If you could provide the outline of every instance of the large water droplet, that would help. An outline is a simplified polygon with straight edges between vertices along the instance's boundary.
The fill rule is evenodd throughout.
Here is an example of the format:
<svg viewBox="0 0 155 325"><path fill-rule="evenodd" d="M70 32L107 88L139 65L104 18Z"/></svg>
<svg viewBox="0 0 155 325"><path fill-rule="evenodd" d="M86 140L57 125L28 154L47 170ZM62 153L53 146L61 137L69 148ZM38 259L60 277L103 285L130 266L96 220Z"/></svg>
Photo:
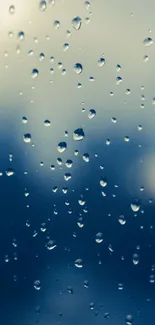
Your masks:
<svg viewBox="0 0 155 325"><path fill-rule="evenodd" d="M39 8L41 11L45 11L45 10L47 6L47 4L45 0L41 0L39 4Z"/></svg>
<svg viewBox="0 0 155 325"><path fill-rule="evenodd" d="M144 46L149 46L153 44L153 42L152 38L148 37L146 38L145 38L143 42Z"/></svg>
<svg viewBox="0 0 155 325"><path fill-rule="evenodd" d="M79 30L81 26L82 22L81 18L78 16L72 19L72 26L75 28L73 29Z"/></svg>
<svg viewBox="0 0 155 325"><path fill-rule="evenodd" d="M89 113L88 114L88 118L91 119L95 117L96 115L96 111L94 109L90 109Z"/></svg>
<svg viewBox="0 0 155 325"><path fill-rule="evenodd" d="M54 28L57 30L60 26L60 22L57 20L55 20L53 24Z"/></svg>
<svg viewBox="0 0 155 325"><path fill-rule="evenodd" d="M74 70L77 74L81 74L83 70L83 68L81 64L80 63L76 63L74 66Z"/></svg>
<svg viewBox="0 0 155 325"><path fill-rule="evenodd" d="M105 65L105 60L102 56L98 61L98 65L101 67Z"/></svg>
<svg viewBox="0 0 155 325"><path fill-rule="evenodd" d="M84 136L85 136L84 132L82 128L77 128L79 129L74 130L73 135L73 139L77 141L83 140Z"/></svg>
<svg viewBox="0 0 155 325"><path fill-rule="evenodd" d="M22 39L23 41L25 37L25 33L22 31L21 30L18 34L18 38L21 42Z"/></svg>

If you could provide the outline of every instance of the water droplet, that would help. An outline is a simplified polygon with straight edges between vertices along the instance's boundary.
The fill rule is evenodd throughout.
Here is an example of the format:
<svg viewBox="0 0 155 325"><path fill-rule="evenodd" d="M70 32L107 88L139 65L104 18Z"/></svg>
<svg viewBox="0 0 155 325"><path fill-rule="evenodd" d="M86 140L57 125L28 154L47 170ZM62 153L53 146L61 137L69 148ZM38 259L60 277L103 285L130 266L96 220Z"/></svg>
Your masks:
<svg viewBox="0 0 155 325"><path fill-rule="evenodd" d="M105 65L105 60L102 56L98 61L98 65L101 67Z"/></svg>
<svg viewBox="0 0 155 325"><path fill-rule="evenodd" d="M117 119L114 117L112 117L111 120L113 123L117 123Z"/></svg>
<svg viewBox="0 0 155 325"><path fill-rule="evenodd" d="M79 30L81 26L82 22L81 18L78 16L72 19L72 26L73 26L75 30Z"/></svg>
<svg viewBox="0 0 155 325"><path fill-rule="evenodd" d="M153 42L152 38L148 37L146 38L145 38L143 42L144 46L149 46L153 44Z"/></svg>
<svg viewBox="0 0 155 325"><path fill-rule="evenodd" d="M85 136L84 132L82 128L77 128L79 129L74 130L73 134L73 138L76 142L77 141L83 140L83 139Z"/></svg>
<svg viewBox="0 0 155 325"><path fill-rule="evenodd" d="M6 169L5 173L7 174L5 175L9 177L14 175L14 170L12 168L7 168L9 169Z"/></svg>
<svg viewBox="0 0 155 325"><path fill-rule="evenodd" d="M46 247L48 250L52 250L57 247L56 242L53 240L49 240L46 245Z"/></svg>
<svg viewBox="0 0 155 325"><path fill-rule="evenodd" d="M116 67L116 71L119 72L121 68L121 65L117 64Z"/></svg>
<svg viewBox="0 0 155 325"><path fill-rule="evenodd" d="M151 274L149 277L149 282L151 283L155 283L155 278L154 274Z"/></svg>
<svg viewBox="0 0 155 325"><path fill-rule="evenodd" d="M125 225L126 223L126 221L124 215L120 215L118 219L118 220L121 225Z"/></svg>
<svg viewBox="0 0 155 325"><path fill-rule="evenodd" d="M90 8L90 2L89 1L85 1L84 4L87 10Z"/></svg>
<svg viewBox="0 0 155 325"><path fill-rule="evenodd" d="M21 42L22 39L23 41L25 37L25 33L22 31L21 30L18 34L18 38Z"/></svg>
<svg viewBox="0 0 155 325"><path fill-rule="evenodd" d="M49 127L51 124L50 119L49 121L48 119L44 121L44 125L47 127Z"/></svg>
<svg viewBox="0 0 155 325"><path fill-rule="evenodd" d="M56 30L59 29L60 25L60 22L57 20L55 20L53 24L53 25Z"/></svg>
<svg viewBox="0 0 155 325"><path fill-rule="evenodd" d="M71 174L70 173L66 173L64 176L65 181L69 181L71 178Z"/></svg>
<svg viewBox="0 0 155 325"><path fill-rule="evenodd" d="M26 133L25 135L24 133L23 139L25 143L30 143L31 141L31 134L30 133Z"/></svg>
<svg viewBox="0 0 155 325"><path fill-rule="evenodd" d="M96 111L94 109L90 109L88 114L88 118L91 119L95 117L96 115Z"/></svg>
<svg viewBox="0 0 155 325"><path fill-rule="evenodd" d="M127 316L126 314L125 323L126 321L126 325L132 325L133 320L133 316L130 314L128 314Z"/></svg>
<svg viewBox="0 0 155 325"><path fill-rule="evenodd" d="M143 61L146 62L149 60L149 59L148 55L146 55L143 57Z"/></svg>
<svg viewBox="0 0 155 325"><path fill-rule="evenodd" d="M118 285L118 290L123 290L123 285L124 284L120 283Z"/></svg>
<svg viewBox="0 0 155 325"><path fill-rule="evenodd" d="M117 76L116 79L116 85L120 85L122 82L122 78L119 76Z"/></svg>
<svg viewBox="0 0 155 325"><path fill-rule="evenodd" d="M84 286L85 288L89 288L89 284L88 280L85 280L84 282Z"/></svg>
<svg viewBox="0 0 155 325"><path fill-rule="evenodd" d="M68 286L68 292L71 294L73 294L73 288L70 286Z"/></svg>
<svg viewBox="0 0 155 325"><path fill-rule="evenodd" d="M23 117L22 118L22 123L25 124L29 121L28 120L25 116Z"/></svg>
<svg viewBox="0 0 155 325"><path fill-rule="evenodd" d="M71 168L73 163L73 161L69 159L65 162L67 163L65 164L67 168Z"/></svg>
<svg viewBox="0 0 155 325"><path fill-rule="evenodd" d="M32 75L31 73L33 79L35 79L39 74L39 73L38 69L34 68L32 71Z"/></svg>
<svg viewBox="0 0 155 325"><path fill-rule="evenodd" d="M107 185L107 177L101 177L100 182L100 184L102 187L106 187Z"/></svg>
<svg viewBox="0 0 155 325"><path fill-rule="evenodd" d="M134 198L131 203L131 207L132 211L137 212L139 211L140 207L140 200L138 198Z"/></svg>
<svg viewBox="0 0 155 325"><path fill-rule="evenodd" d="M74 66L74 70L77 74L81 74L83 70L83 68L81 64L80 63L76 63Z"/></svg>
<svg viewBox="0 0 155 325"><path fill-rule="evenodd" d="M10 14L14 14L15 12L15 6L13 5L12 4L9 8L9 12Z"/></svg>
<svg viewBox="0 0 155 325"><path fill-rule="evenodd" d="M90 309L93 310L95 306L93 302L92 301L89 305Z"/></svg>
<svg viewBox="0 0 155 325"><path fill-rule="evenodd" d="M63 47L64 51L67 51L69 48L69 44L68 43L64 43Z"/></svg>
<svg viewBox="0 0 155 325"><path fill-rule="evenodd" d="M80 227L78 228L83 228L84 226L83 218L82 217L78 218L77 223L77 225Z"/></svg>
<svg viewBox="0 0 155 325"><path fill-rule="evenodd" d="M41 0L39 4L39 8L41 11L45 11L45 10L47 6L47 4L45 0Z"/></svg>
<svg viewBox="0 0 155 325"><path fill-rule="evenodd" d="M134 265L137 265L139 262L139 256L136 252L134 255L133 253L133 257L132 260Z"/></svg>
<svg viewBox="0 0 155 325"><path fill-rule="evenodd" d="M34 283L34 289L38 290L38 292L41 288L41 285L40 280L35 280Z"/></svg>
<svg viewBox="0 0 155 325"><path fill-rule="evenodd" d="M129 142L129 140L130 140L128 136L125 136L124 139L125 142Z"/></svg>
<svg viewBox="0 0 155 325"><path fill-rule="evenodd" d="M82 158L84 158L82 159L86 162L89 162L89 154L88 153L84 153Z"/></svg>
<svg viewBox="0 0 155 325"><path fill-rule="evenodd" d="M100 232L99 231L96 235L95 239L96 243L100 244L101 243L103 242L103 234Z"/></svg>
<svg viewBox="0 0 155 325"><path fill-rule="evenodd" d="M44 53L40 53L39 58L40 61L43 61L45 57Z"/></svg>
<svg viewBox="0 0 155 325"><path fill-rule="evenodd" d="M60 142L58 145L57 150L61 153L62 153L66 150L67 146L67 143L65 142Z"/></svg>
<svg viewBox="0 0 155 325"><path fill-rule="evenodd" d="M83 267L83 263L82 259L78 258L80 259L76 259L74 263L77 268L82 268Z"/></svg>

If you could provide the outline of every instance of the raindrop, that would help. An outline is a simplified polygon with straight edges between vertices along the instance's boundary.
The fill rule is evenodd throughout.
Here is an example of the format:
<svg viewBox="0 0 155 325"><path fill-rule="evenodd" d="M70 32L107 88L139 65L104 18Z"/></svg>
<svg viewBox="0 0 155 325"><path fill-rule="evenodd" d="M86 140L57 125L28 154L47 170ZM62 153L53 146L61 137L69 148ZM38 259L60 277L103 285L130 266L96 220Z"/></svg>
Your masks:
<svg viewBox="0 0 155 325"><path fill-rule="evenodd" d="M58 145L57 150L61 153L62 153L66 150L67 146L67 143L65 142L60 142Z"/></svg>
<svg viewBox="0 0 155 325"><path fill-rule="evenodd" d="M126 221L124 215L120 215L118 219L118 220L121 225L125 225L126 223Z"/></svg>
<svg viewBox="0 0 155 325"><path fill-rule="evenodd" d="M40 280L35 280L34 283L34 289L38 290L38 292L41 288L41 285Z"/></svg>
<svg viewBox="0 0 155 325"><path fill-rule="evenodd" d="M12 168L7 168L9 169L6 169L5 173L7 174L5 175L9 177L14 175L14 170Z"/></svg>
<svg viewBox="0 0 155 325"><path fill-rule="evenodd" d="M47 6L47 4L45 0L41 0L39 4L39 8L41 11L45 11L45 10Z"/></svg>
<svg viewBox="0 0 155 325"><path fill-rule="evenodd" d="M105 60L102 56L98 61L98 65L101 67L105 65Z"/></svg>
<svg viewBox="0 0 155 325"><path fill-rule="evenodd" d="M73 161L69 159L65 162L67 163L65 164L67 168L71 168L73 163Z"/></svg>
<svg viewBox="0 0 155 325"><path fill-rule="evenodd" d="M90 8L90 2L89 1L85 1L84 4L87 10Z"/></svg>
<svg viewBox="0 0 155 325"><path fill-rule="evenodd" d="M153 42L152 38L148 37L146 38L145 38L143 42L144 46L149 46L153 44Z"/></svg>
<svg viewBox="0 0 155 325"><path fill-rule="evenodd" d="M122 82L122 78L119 76L117 76L116 79L116 85L120 85Z"/></svg>
<svg viewBox="0 0 155 325"><path fill-rule="evenodd" d="M26 133L25 135L24 133L23 139L25 143L30 143L31 141L31 134L30 133Z"/></svg>
<svg viewBox="0 0 155 325"><path fill-rule="evenodd" d="M78 224L79 228L83 228L84 226L83 218L81 216L77 221L77 226Z"/></svg>
<svg viewBox="0 0 155 325"><path fill-rule="evenodd" d="M70 286L68 286L68 292L71 294L73 294L73 288Z"/></svg>
<svg viewBox="0 0 155 325"><path fill-rule="evenodd" d="M107 178L105 177L101 177L100 181L100 185L103 187L106 187L107 185Z"/></svg>
<svg viewBox="0 0 155 325"><path fill-rule="evenodd" d="M91 119L95 117L96 115L96 111L94 109L90 109L88 114L88 118Z"/></svg>
<svg viewBox="0 0 155 325"><path fill-rule="evenodd" d="M89 288L89 284L88 280L85 280L84 282L84 286L85 288Z"/></svg>
<svg viewBox="0 0 155 325"><path fill-rule="evenodd" d="M134 198L131 203L131 208L133 212L138 212L140 208L140 202L138 198Z"/></svg>
<svg viewBox="0 0 155 325"><path fill-rule="evenodd" d="M60 22L57 20L55 20L53 24L53 25L56 30L59 29L60 25Z"/></svg>
<svg viewBox="0 0 155 325"><path fill-rule="evenodd" d="M42 62L45 57L44 53L40 53L39 58L40 62L41 60Z"/></svg>
<svg viewBox="0 0 155 325"><path fill-rule="evenodd" d="M64 51L67 51L69 47L69 44L68 43L64 43L63 47Z"/></svg>
<svg viewBox="0 0 155 325"><path fill-rule="evenodd" d="M88 153L84 153L82 158L84 158L82 159L86 162L89 162L89 154Z"/></svg>
<svg viewBox="0 0 155 325"><path fill-rule="evenodd" d="M49 121L48 119L44 121L44 126L49 127L51 124L50 119Z"/></svg>
<svg viewBox="0 0 155 325"><path fill-rule="evenodd" d="M65 181L69 181L71 178L71 174L70 173L66 173L64 176Z"/></svg>
<svg viewBox="0 0 155 325"><path fill-rule="evenodd" d="M21 42L22 39L23 41L25 37L25 33L22 31L21 30L18 34L18 38Z"/></svg>
<svg viewBox="0 0 155 325"><path fill-rule="evenodd" d="M76 142L77 141L83 140L83 139L85 136L84 132L82 128L77 128L79 129L74 130L73 134L73 138Z"/></svg>
<svg viewBox="0 0 155 325"><path fill-rule="evenodd" d="M119 72L121 68L122 67L118 64L117 63L116 68L117 72Z"/></svg>
<svg viewBox="0 0 155 325"><path fill-rule="evenodd" d="M101 243L103 242L103 234L100 232L99 231L96 235L95 239L96 243L100 244Z"/></svg>
<svg viewBox="0 0 155 325"><path fill-rule="evenodd" d="M31 73L33 79L35 79L39 74L39 73L38 69L34 68L32 71L32 75Z"/></svg>
<svg viewBox="0 0 155 325"><path fill-rule="evenodd" d="M134 265L137 265L139 262L139 256L136 252L134 255L133 253L133 257L132 260Z"/></svg>
<svg viewBox="0 0 155 325"><path fill-rule="evenodd" d="M148 55L146 55L143 57L143 61L146 62L149 60L149 59Z"/></svg>
<svg viewBox="0 0 155 325"><path fill-rule="evenodd" d="M80 259L76 259L74 263L77 268L82 268L83 267L83 263L82 259L78 258Z"/></svg>
<svg viewBox="0 0 155 325"><path fill-rule="evenodd" d="M48 250L52 250L57 247L56 242L53 240L49 240L47 244L46 243L46 247Z"/></svg>
<svg viewBox="0 0 155 325"><path fill-rule="evenodd" d="M9 8L9 12L10 14L14 14L15 12L15 6L13 5L12 4Z"/></svg>
<svg viewBox="0 0 155 325"><path fill-rule="evenodd" d="M123 285L124 284L120 283L118 285L118 290L123 290Z"/></svg>
<svg viewBox="0 0 155 325"><path fill-rule="evenodd" d="M132 325L133 320L133 316L130 314L128 314L127 316L126 314L125 323L126 321L126 325Z"/></svg>
<svg viewBox="0 0 155 325"><path fill-rule="evenodd" d="M93 310L95 306L93 302L91 302L89 306L91 310Z"/></svg>
<svg viewBox="0 0 155 325"><path fill-rule="evenodd" d="M155 277L152 273L149 277L149 282L151 283L155 283Z"/></svg>
<svg viewBox="0 0 155 325"><path fill-rule="evenodd" d="M28 120L24 115L22 118L22 123L25 124L29 121Z"/></svg>
<svg viewBox="0 0 155 325"><path fill-rule="evenodd" d="M75 30L79 30L81 26L82 22L81 18L78 16L72 19L72 26L73 26Z"/></svg>
<svg viewBox="0 0 155 325"><path fill-rule="evenodd" d="M77 74L81 74L83 70L83 68L81 64L80 63L76 63L74 66L74 70Z"/></svg>

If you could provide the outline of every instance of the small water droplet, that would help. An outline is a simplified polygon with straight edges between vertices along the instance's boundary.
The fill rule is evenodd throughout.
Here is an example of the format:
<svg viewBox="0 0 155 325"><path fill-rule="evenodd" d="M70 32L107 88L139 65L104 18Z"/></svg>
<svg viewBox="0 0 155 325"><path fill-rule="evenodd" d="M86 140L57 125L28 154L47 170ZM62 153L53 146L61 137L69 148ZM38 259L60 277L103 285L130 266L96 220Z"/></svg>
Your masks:
<svg viewBox="0 0 155 325"><path fill-rule="evenodd" d="M9 177L14 175L14 170L12 168L7 168L9 169L6 169L5 173L7 174L5 175Z"/></svg>
<svg viewBox="0 0 155 325"><path fill-rule="evenodd" d="M21 30L18 34L18 38L21 42L22 39L23 41L25 37L25 33L22 31Z"/></svg>
<svg viewBox="0 0 155 325"><path fill-rule="evenodd" d="M60 21L56 20L55 20L53 24L53 25L56 30L59 29L60 25Z"/></svg>
<svg viewBox="0 0 155 325"><path fill-rule="evenodd" d="M30 143L31 141L31 134L30 133L26 133L25 135L24 133L23 139L25 143Z"/></svg>
<svg viewBox="0 0 155 325"><path fill-rule="evenodd" d="M44 122L44 126L49 127L51 124L50 120L46 119Z"/></svg>
<svg viewBox="0 0 155 325"><path fill-rule="evenodd" d="M107 185L107 177L101 177L100 182L100 184L102 187L106 187Z"/></svg>
<svg viewBox="0 0 155 325"><path fill-rule="evenodd" d="M46 245L46 247L48 250L52 250L56 248L57 246L55 241L53 240L49 240Z"/></svg>
<svg viewBox="0 0 155 325"><path fill-rule="evenodd" d="M98 61L98 65L101 67L105 65L105 60L102 56Z"/></svg>
<svg viewBox="0 0 155 325"><path fill-rule="evenodd" d="M31 74L33 79L35 79L39 74L38 68L37 70L36 68L32 70L32 74Z"/></svg>
<svg viewBox="0 0 155 325"><path fill-rule="evenodd" d="M38 292L41 288L41 285L40 280L35 280L34 283L33 287L34 285L34 289L38 290Z"/></svg>
<svg viewBox="0 0 155 325"><path fill-rule="evenodd" d="M149 59L148 55L146 55L143 57L143 61L146 62L149 60Z"/></svg>
<svg viewBox="0 0 155 325"><path fill-rule="evenodd" d="M12 14L16 13L15 12L15 6L14 5L10 5L9 9L9 13Z"/></svg>
<svg viewBox="0 0 155 325"><path fill-rule="evenodd" d="M125 225L126 223L126 221L124 215L120 215L118 218L118 220L121 225Z"/></svg>
<svg viewBox="0 0 155 325"><path fill-rule="evenodd" d="M134 255L133 253L133 257L132 260L134 265L137 265L139 262L139 256L136 252Z"/></svg>
<svg viewBox="0 0 155 325"><path fill-rule="evenodd" d="M133 321L133 316L130 314L129 314L125 316L127 317L125 319L126 325L132 325Z"/></svg>
<svg viewBox="0 0 155 325"><path fill-rule="evenodd" d="M68 43L64 43L63 47L64 51L67 51L69 48L69 44Z"/></svg>
<svg viewBox="0 0 155 325"><path fill-rule="evenodd" d="M77 268L82 268L83 267L83 263L82 259L78 258L80 259L76 259L74 263Z"/></svg>
<svg viewBox="0 0 155 325"><path fill-rule="evenodd" d="M101 243L103 242L103 234L100 232L99 231L96 235L95 239L96 243L100 244Z"/></svg>
<svg viewBox="0 0 155 325"><path fill-rule="evenodd" d="M89 162L89 158L90 160L89 155L88 153L84 153L82 158L84 158L82 159L86 162Z"/></svg>
<svg viewBox="0 0 155 325"><path fill-rule="evenodd" d="M133 212L138 212L140 208L140 200L138 198L134 198L131 203L131 208Z"/></svg>

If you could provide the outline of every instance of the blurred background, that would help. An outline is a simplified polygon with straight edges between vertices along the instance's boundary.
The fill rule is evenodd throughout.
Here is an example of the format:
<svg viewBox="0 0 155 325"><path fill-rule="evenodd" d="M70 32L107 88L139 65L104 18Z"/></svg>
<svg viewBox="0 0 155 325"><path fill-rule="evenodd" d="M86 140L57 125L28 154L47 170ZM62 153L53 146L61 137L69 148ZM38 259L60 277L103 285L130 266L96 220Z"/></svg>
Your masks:
<svg viewBox="0 0 155 325"><path fill-rule="evenodd" d="M98 324L143 325L154 320L155 290L155 235L154 231L155 193L155 133L154 129L155 111L155 79L154 68L155 48L154 43L155 23L154 19L155 5L154 0L116 0L92 0L88 1L64 0L0 0L0 143L0 205L1 209L0 240L0 321L7 325L32 324L48 325L53 324Z"/></svg>

